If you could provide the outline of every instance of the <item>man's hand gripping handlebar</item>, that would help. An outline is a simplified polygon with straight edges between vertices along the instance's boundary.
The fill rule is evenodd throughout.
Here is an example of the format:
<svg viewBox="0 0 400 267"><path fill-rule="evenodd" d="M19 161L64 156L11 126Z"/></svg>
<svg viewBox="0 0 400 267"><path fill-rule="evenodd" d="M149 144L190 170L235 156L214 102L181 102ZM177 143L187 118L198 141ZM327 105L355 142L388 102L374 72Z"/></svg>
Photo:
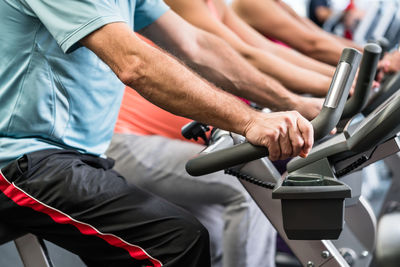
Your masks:
<svg viewBox="0 0 400 267"><path fill-rule="evenodd" d="M306 156L312 148L313 142L313 129L310 123L296 111L292 111L288 112L260 113L253 117L253 119L246 129L244 135L248 141L252 144L263 147L268 147L269 157L272 160L284 159L289 157L293 157L299 155Z"/></svg>
<svg viewBox="0 0 400 267"><path fill-rule="evenodd" d="M196 157L188 161L186 165L186 169L188 173L194 176L199 176L225 169L270 155L270 159L275 160L298 155L302 156L306 156L312 147L313 141L321 138L327 135L337 124L341 116L362 55L356 49L346 48L343 52L338 64L322 109L319 115L310 123L296 112L264 114L260 113L255 116L250 122L246 128L244 134L248 141L228 148L219 150L211 153L201 153Z"/></svg>

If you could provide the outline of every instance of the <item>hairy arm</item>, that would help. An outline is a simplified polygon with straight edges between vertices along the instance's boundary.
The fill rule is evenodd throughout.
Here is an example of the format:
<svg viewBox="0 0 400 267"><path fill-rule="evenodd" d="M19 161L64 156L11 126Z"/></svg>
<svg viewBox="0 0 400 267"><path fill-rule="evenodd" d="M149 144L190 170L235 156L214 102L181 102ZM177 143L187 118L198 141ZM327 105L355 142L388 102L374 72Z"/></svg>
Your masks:
<svg viewBox="0 0 400 267"><path fill-rule="evenodd" d="M325 95L329 87L330 77L305 69L299 67L286 61L271 53L269 53L261 49L250 46L242 40L224 24L211 15L207 7L203 1L199 0L190 1L180 0L168 0L167 3L180 15L189 22L196 26L213 34L223 39L227 42L250 63L262 72L271 76L277 79L286 87L298 93L308 93L321 96ZM209 46L217 56L220 54L215 52L229 48L221 43L221 45ZM225 64L238 65L237 56L230 59L224 60ZM252 70L244 63L238 66L244 71L248 69L245 73L248 75ZM211 36L203 34L201 38L209 41L212 40ZM259 73L254 72L253 75L259 75Z"/></svg>
<svg viewBox="0 0 400 267"><path fill-rule="evenodd" d="M184 62L203 77L229 92L275 110L289 110L294 109L299 97L287 90L277 81L261 73L244 59L225 42L219 38L194 27L172 12L164 16L140 32L142 34ZM185 34L178 34L175 32L181 32Z"/></svg>
<svg viewBox="0 0 400 267"><path fill-rule="evenodd" d="M222 0L217 0L225 5L225 10L223 16L223 23L228 27L235 33L244 41L252 46L262 49L264 49L300 67L321 73L328 76L333 76L335 70L334 67L304 55L294 50L289 48L272 42L251 27L240 18L233 10L230 6L226 6Z"/></svg>
<svg viewBox="0 0 400 267"><path fill-rule="evenodd" d="M226 129L246 136L252 143L269 147L273 158L280 158L291 154L308 153L312 145L312 129L307 121L296 113L286 113L281 116L262 114L251 109L234 97L204 81L172 57L155 48L148 45L139 39L125 23L111 23L90 34L81 40L82 44L91 50L105 62L123 83L135 89L144 97L155 104L175 114L188 117ZM281 142L279 138L282 134L286 142Z"/></svg>
<svg viewBox="0 0 400 267"><path fill-rule="evenodd" d="M299 22L306 26L311 30L321 35L326 35L330 38L334 38L335 39L347 47L351 47L357 49L362 52L363 48L352 41L350 40L325 31L319 27L312 21L306 17L299 16L293 9L284 2L281 0L276 0L276 1L280 6L280 7L293 17L295 19Z"/></svg>
<svg viewBox="0 0 400 267"><path fill-rule="evenodd" d="M241 17L254 28L265 35L275 39L281 40L297 50L309 56L332 65L335 65L339 59L341 53L345 46L334 38L324 34L319 34L300 23L294 18L286 12L273 0L236 0L234 7L239 16Z"/></svg>

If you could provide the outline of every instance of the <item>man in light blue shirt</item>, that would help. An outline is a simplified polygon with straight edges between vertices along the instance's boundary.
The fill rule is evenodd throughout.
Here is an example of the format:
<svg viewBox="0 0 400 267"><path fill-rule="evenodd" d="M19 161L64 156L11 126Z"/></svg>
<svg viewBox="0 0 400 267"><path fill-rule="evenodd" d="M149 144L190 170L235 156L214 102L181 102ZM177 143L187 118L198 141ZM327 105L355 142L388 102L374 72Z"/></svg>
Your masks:
<svg viewBox="0 0 400 267"><path fill-rule="evenodd" d="M164 227L154 219L165 217L161 211L157 216L144 215L143 210L151 208L147 204L149 197L137 189L127 190L125 182L110 170L111 164L110 160L94 157L103 154L111 137L125 86L102 60L87 48L80 48L79 40L103 26L115 22L122 22L131 28L138 30L153 22L169 9L160 1L60 1L0 0L0 101L1 105L0 130L0 165L3 167L23 155L28 155L2 169L2 190L8 198L6 203L0 204L3 213L10 204L31 208L30 212L20 211L15 213L17 218L7 215L0 218L9 218L6 222L35 233L76 253L90 266L159 266L175 260L177 266L185 266L190 261L183 251L187 246L194 245L193 253L202 259L195 266L208 266L208 245L206 231L194 220L190 219L192 226L180 228L179 216L188 216L171 210L176 208L161 200L156 209L166 208L170 221ZM143 227L135 228L140 220ZM156 244L166 244L159 249ZM117 213L116 208L126 209ZM156 236L151 237L150 228ZM203 241L193 241L196 237ZM189 234L189 238L183 236Z"/></svg>
<svg viewBox="0 0 400 267"><path fill-rule="evenodd" d="M308 153L312 145L312 129L309 123L297 113L265 114L253 111L240 101L201 79L176 60L139 40L132 30L137 30L186 59L222 86L238 90L250 86L244 81L250 78L257 80L251 73L240 73L240 66L227 66L216 59L215 63L223 70L216 72L195 55L200 51L205 59L219 55L224 59L236 56L225 44L195 30L167 8L161 0L73 0L65 1L43 0L0 0L0 167L0 218L6 223L41 236L77 254L90 266L209 266L208 232L191 216L184 211L165 201L126 183L120 175L112 170L113 161L102 157L111 137L125 83L135 89L146 98L169 111L245 135L250 142L269 147L272 159ZM220 46L211 53L197 47ZM266 86L266 81L260 78L258 83Z"/></svg>
<svg viewBox="0 0 400 267"><path fill-rule="evenodd" d="M2 19L0 30L1 69L0 92L0 101L3 112L0 121L0 130L3 137L0 141L1 147L8 147L0 151L0 167L28 152L35 150L53 148L73 148L85 153L100 155L105 149L112 134L112 126L118 112L124 86L106 64L88 49L79 49L79 40L100 27L113 22L125 22L133 29L138 30L153 22L168 9L162 1L55 1L5 0L0 2L0 12Z"/></svg>

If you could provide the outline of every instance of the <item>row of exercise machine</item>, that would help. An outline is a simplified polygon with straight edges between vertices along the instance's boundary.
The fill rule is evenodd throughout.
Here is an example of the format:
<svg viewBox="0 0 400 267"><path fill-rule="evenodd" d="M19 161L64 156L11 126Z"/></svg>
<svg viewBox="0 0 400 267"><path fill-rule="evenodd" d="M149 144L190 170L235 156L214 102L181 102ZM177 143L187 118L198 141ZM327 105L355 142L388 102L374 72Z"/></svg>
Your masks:
<svg viewBox="0 0 400 267"><path fill-rule="evenodd" d="M189 162L187 166L188 172L194 175L200 175L220 170L225 170L238 178L286 242L303 266L368 266L372 260L375 248L378 262L387 267L399 265L400 239L393 230L399 214L391 214L383 218L378 230L375 216L369 204L361 195L362 175L360 171L365 167L381 159L387 160L395 173L399 160L398 154L400 143L398 138L400 107L400 73L386 77L377 93L371 95L371 88L375 75L377 62L382 53L381 47L375 44L366 44L362 60L360 53L353 49L345 49L339 62L321 113L313 122L316 143L312 151L306 159L296 158L288 163L286 176L282 177L273 164L267 157L268 151L264 148L256 147L244 141L242 136L217 129L213 130L209 147L198 157ZM389 32L400 33L400 15L398 2L393 2L396 8L377 2L369 12L376 12L371 16L366 16L359 26L355 36L364 36L358 43L365 43L370 39L381 39L380 44L384 50L390 49L393 43L397 43L400 37ZM43 241L35 236L18 230L0 222L0 244L14 240L24 266L53 266ZM195 122L184 128L184 135L190 138L204 136L205 126ZM349 92L359 65L360 65L354 95L347 100ZM391 10L391 20L387 18L382 8ZM335 126L339 132L332 136L328 134Z"/></svg>
<svg viewBox="0 0 400 267"><path fill-rule="evenodd" d="M187 172L196 176L223 170L239 178L244 186L286 242L303 266L356 266L362 267L369 266L375 253L377 264L387 267L397 266L400 261L400 235L395 231L397 214L388 214L378 232L376 218L368 202L361 196L362 176L360 170L381 159L398 160L400 122L400 94L397 75L391 76L381 88L381 92L371 97L371 87L375 76L377 63L382 51L377 44L367 44L364 49L354 94L347 100L361 56L355 49L345 49L339 62L321 113L312 122L314 128L316 144L307 158L296 157L287 164L287 175L282 177L267 157L268 153L267 149L249 144L241 137L225 131L214 130L209 147L198 156L187 163ZM190 128L196 129L196 123L185 128L185 136ZM337 125L338 133L330 136L329 133Z"/></svg>
<svg viewBox="0 0 400 267"><path fill-rule="evenodd" d="M354 25L354 29L352 29L352 38L354 42L360 45L364 45L370 42L379 42L384 52L392 49L396 47L400 40L400 0L378 0L376 1L367 1L368 8L360 21ZM331 16L323 25L324 30L340 35L343 31L341 22L343 14L340 12Z"/></svg>

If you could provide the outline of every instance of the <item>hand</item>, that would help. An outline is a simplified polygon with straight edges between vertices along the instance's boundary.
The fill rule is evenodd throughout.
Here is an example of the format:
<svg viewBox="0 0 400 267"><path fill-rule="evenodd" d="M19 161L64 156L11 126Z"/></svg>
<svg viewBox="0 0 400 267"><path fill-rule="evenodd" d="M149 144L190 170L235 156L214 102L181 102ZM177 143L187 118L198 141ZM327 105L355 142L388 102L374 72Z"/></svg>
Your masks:
<svg viewBox="0 0 400 267"><path fill-rule="evenodd" d="M269 158L272 160L285 159L289 157L293 157L299 155L302 157L306 157L312 148L313 142L313 129L311 123L303 117L296 111L291 111L289 112L263 113L257 112L245 129L244 134L248 141L253 144L267 147L269 151Z"/></svg>
<svg viewBox="0 0 400 267"><path fill-rule="evenodd" d="M390 73L400 71L400 52L398 51L394 51L396 52L388 53L384 56L384 57L378 64L378 69L382 70L385 73Z"/></svg>
<svg viewBox="0 0 400 267"><path fill-rule="evenodd" d="M299 96L299 97L295 103L293 109L296 110L302 115L309 120L313 119L318 115L322 108L324 102L324 98L305 97Z"/></svg>

